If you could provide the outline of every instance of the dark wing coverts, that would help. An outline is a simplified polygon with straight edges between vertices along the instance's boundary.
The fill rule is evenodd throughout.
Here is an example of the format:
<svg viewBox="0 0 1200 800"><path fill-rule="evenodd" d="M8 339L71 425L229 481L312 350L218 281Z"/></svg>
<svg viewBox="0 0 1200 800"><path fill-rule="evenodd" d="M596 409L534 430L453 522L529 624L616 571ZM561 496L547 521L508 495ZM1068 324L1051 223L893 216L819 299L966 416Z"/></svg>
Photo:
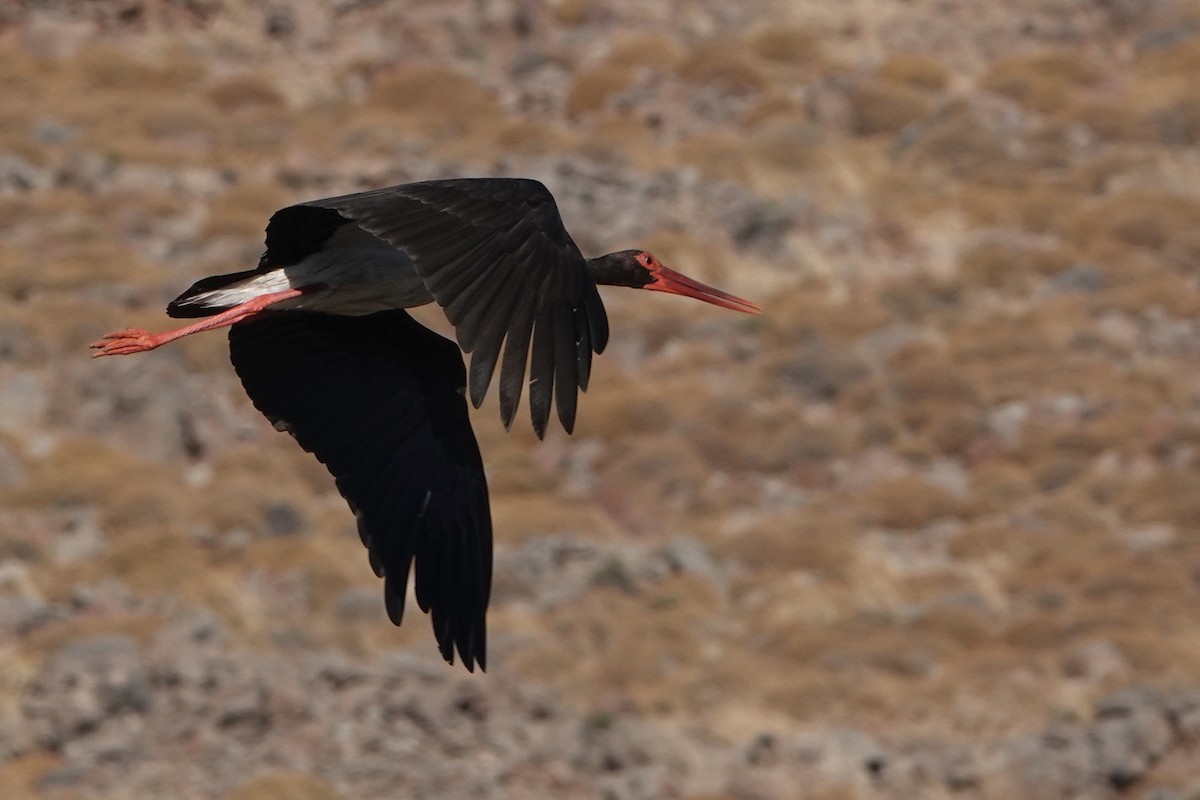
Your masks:
<svg viewBox="0 0 1200 800"><path fill-rule="evenodd" d="M465 369L454 343L420 325L403 311L387 311L358 318L291 311L236 324L230 330L231 360L256 408L326 465L357 518L358 528L376 574L384 578L387 614L397 626L401 620L410 565L415 562L415 595L420 608L429 613L443 657L452 662L455 649L468 669L485 666L485 616L491 584L492 532L485 475L464 399Z"/></svg>
<svg viewBox="0 0 1200 800"><path fill-rule="evenodd" d="M564 429L572 431L578 390L587 388L592 354L602 352L608 337L607 318L586 262L564 227L552 196L540 182L524 179L488 178L428 181L310 202L303 205L333 210L406 253L454 327L462 350L470 353L470 397L478 408L500 360L500 402L503 424L510 425L520 398L527 359L530 365L530 405L535 432L544 434L553 394Z"/></svg>

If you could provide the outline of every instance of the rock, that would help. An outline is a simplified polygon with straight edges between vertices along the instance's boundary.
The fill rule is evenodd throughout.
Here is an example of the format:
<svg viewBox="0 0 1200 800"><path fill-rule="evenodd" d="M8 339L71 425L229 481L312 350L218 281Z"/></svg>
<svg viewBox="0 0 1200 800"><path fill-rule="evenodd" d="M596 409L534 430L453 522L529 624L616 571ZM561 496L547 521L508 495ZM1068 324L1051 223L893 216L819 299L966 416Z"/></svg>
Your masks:
<svg viewBox="0 0 1200 800"><path fill-rule="evenodd" d="M1131 670L1130 664L1121 651L1113 642L1106 640L1096 640L1082 644L1071 651L1062 664L1063 672L1069 677L1083 679L1091 682L1127 677Z"/></svg>
<svg viewBox="0 0 1200 800"><path fill-rule="evenodd" d="M1179 687L1174 690L1168 695L1167 702L1168 714L1176 734L1184 743L1193 744L1200 741L1200 689Z"/></svg>
<svg viewBox="0 0 1200 800"><path fill-rule="evenodd" d="M308 526L307 521L301 512L289 503L276 503L269 506L264 513L264 522L266 530L270 535L285 536L306 532Z"/></svg>
<svg viewBox="0 0 1200 800"><path fill-rule="evenodd" d="M1171 744L1174 736L1161 695L1150 687L1134 687L1109 696L1097 704L1097 718L1088 734L1095 750L1098 771L1111 785L1119 790L1126 788L1141 778L1153 764L1159 760Z"/></svg>
<svg viewBox="0 0 1200 800"><path fill-rule="evenodd" d="M40 745L59 751L75 740L88 737L111 720L127 714L139 715L147 713L152 702L147 670L138 644L128 637L112 635L73 641L59 650L29 688L24 701L24 709Z"/></svg>
<svg viewBox="0 0 1200 800"><path fill-rule="evenodd" d="M1095 292L1105 287L1106 279L1102 270L1096 264L1083 263L1073 265L1051 277L1047 282L1045 290L1048 294L1055 294L1067 292Z"/></svg>
<svg viewBox="0 0 1200 800"><path fill-rule="evenodd" d="M53 178L47 169L37 167L27 159L12 151L0 152L0 192L10 192L22 194L45 190L52 184Z"/></svg>

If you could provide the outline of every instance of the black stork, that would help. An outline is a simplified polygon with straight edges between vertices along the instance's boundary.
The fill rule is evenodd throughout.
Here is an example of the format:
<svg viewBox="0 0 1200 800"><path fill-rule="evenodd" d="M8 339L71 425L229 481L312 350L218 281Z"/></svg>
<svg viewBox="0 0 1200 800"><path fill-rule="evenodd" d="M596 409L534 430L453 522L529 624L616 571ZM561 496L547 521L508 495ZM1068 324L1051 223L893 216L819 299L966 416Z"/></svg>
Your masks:
<svg viewBox="0 0 1200 800"><path fill-rule="evenodd" d="M529 402L535 433L544 436L553 398L564 430L572 432L578 391L587 389L592 355L603 350L610 334L597 283L680 294L742 312L761 313L758 306L669 270L648 252L631 249L585 260L565 228L552 196L543 184L529 179L484 178L425 181L303 203L276 211L266 229L266 249L255 269L201 279L167 306L169 317L205 319L163 334L127 328L92 344L96 356L141 353L196 332L229 326L231 361L253 403L268 419L326 465L354 514L374 572L384 579L385 607L393 624L401 624L410 565L415 564L415 598L422 611L429 613L441 654L452 665L456 649L468 671L485 667L485 618L492 572L492 527L484 470L463 395L479 407L498 364L500 413L506 429L512 422L529 366ZM443 308L463 352L471 354L469 374L453 342L415 322L404 309L433 301Z"/></svg>

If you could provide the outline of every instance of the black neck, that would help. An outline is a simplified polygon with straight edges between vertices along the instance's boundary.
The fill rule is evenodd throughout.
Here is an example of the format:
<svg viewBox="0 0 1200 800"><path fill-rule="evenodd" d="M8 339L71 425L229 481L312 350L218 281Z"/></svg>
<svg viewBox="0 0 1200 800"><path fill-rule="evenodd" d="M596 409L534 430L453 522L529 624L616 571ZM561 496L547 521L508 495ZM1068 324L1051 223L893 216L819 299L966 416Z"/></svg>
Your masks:
<svg viewBox="0 0 1200 800"><path fill-rule="evenodd" d="M636 261L636 257L641 251L627 250L612 253L589 260L588 265L596 284L640 288L653 281L653 275Z"/></svg>

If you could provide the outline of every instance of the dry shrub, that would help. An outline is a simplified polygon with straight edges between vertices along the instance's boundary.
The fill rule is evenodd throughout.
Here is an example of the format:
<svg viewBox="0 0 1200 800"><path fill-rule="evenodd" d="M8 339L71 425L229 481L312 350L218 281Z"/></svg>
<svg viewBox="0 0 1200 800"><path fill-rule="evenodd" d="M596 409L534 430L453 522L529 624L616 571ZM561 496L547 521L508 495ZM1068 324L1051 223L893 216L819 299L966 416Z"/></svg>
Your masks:
<svg viewBox="0 0 1200 800"><path fill-rule="evenodd" d="M1104 197L1086 207L1065 224L1065 233L1082 246L1099 237L1109 237L1129 246L1155 251L1168 261L1193 274L1200 260L1200 201L1196 197L1162 189L1133 189Z"/></svg>
<svg viewBox="0 0 1200 800"><path fill-rule="evenodd" d="M1013 169L1019 169L1022 144L1018 131L1011 131L1006 111L973 101L960 101L940 108L937 114L913 129L911 141L902 142L895 154L900 165L934 170L951 177L981 179L1000 178L1002 182L1009 182ZM924 96L914 90L908 90L914 103L928 103Z"/></svg>
<svg viewBox="0 0 1200 800"><path fill-rule="evenodd" d="M965 283L971 286L982 286L990 288L1014 288L1025 282L1026 276L1014 267L1020 253L1007 245L997 243L987 243L968 250L959 256L957 267Z"/></svg>
<svg viewBox="0 0 1200 800"><path fill-rule="evenodd" d="M963 323L957 336L952 341L952 358L962 374L994 375L1003 367L1014 364L1023 357L1029 356L1045 361L1060 344L1055 337L1073 335L1071 330L1048 330L1046 319L1032 314L1017 316L987 314ZM1078 324L1076 318L1066 318L1063 324L1069 326Z"/></svg>
<svg viewBox="0 0 1200 800"><path fill-rule="evenodd" d="M402 116L406 123L406 134L417 133L430 138L452 138L481 128L495 125L501 114L499 105L491 93L479 86L467 75L446 67L435 65L399 67L379 77L370 91L369 102L373 105L391 110Z"/></svg>
<svg viewBox="0 0 1200 800"><path fill-rule="evenodd" d="M613 97L629 88L635 78L633 69L621 64L610 63L577 73L565 99L566 114L573 119L601 109L608 105Z"/></svg>
<svg viewBox="0 0 1200 800"><path fill-rule="evenodd" d="M576 137L572 132L561 126L548 120L538 120L523 118L506 121L495 134L495 145L504 153L523 155L538 155L555 154L574 149L577 143Z"/></svg>
<svg viewBox="0 0 1200 800"><path fill-rule="evenodd" d="M828 287L814 280L810 285L795 288L772 297L768 313L759 318L747 318L761 321L763 334L773 344L790 347L796 342L815 335L825 336L842 341L859 338L888 325L891 321L886 310L868 293L857 294L839 301L832 301Z"/></svg>
<svg viewBox="0 0 1200 800"><path fill-rule="evenodd" d="M966 457L972 445L984 435L986 430L978 410L959 406L952 406L945 408L939 408L937 413L928 420L926 434L935 451L944 455Z"/></svg>
<svg viewBox="0 0 1200 800"><path fill-rule="evenodd" d="M0 247L0 291L20 299L41 292L57 292L88 288L101 284L128 285L148 282L154 278L153 270L134 252L90 229L85 229L74 239L64 230L56 240L36 252L21 250L7 253Z"/></svg>
<svg viewBox="0 0 1200 800"><path fill-rule="evenodd" d="M642 67L660 71L667 71L677 66L686 57L686 51L678 42L661 33L629 33L619 37L613 45L606 58L607 63L625 67Z"/></svg>
<svg viewBox="0 0 1200 800"><path fill-rule="evenodd" d="M584 135L578 146L577 152L581 155L599 160L625 162L646 170L657 169L661 164L661 152L656 144L653 131L644 121L629 113L610 111L601 111L592 115L581 131Z"/></svg>
<svg viewBox="0 0 1200 800"><path fill-rule="evenodd" d="M957 267L964 283L970 286L1011 290L1029 290L1038 285L1047 277L1058 273L1075 263L1072 252L1064 249L1036 249L1010 242L994 241L977 245L960 254Z"/></svg>
<svg viewBox="0 0 1200 800"><path fill-rule="evenodd" d="M149 91L178 91L191 88L203 79L205 70L202 62L181 51L173 51L152 61L138 57L127 51L111 45L94 45L82 49L75 58L73 64L87 89L133 92L143 97Z"/></svg>
<svg viewBox="0 0 1200 800"><path fill-rule="evenodd" d="M1052 51L1029 56L1017 57L996 62L982 80L980 85L985 89L996 92L1038 112L1049 114L1069 113L1082 93L1098 83L1103 76L1097 65L1083 56L1063 51Z"/></svg>
<svg viewBox="0 0 1200 800"><path fill-rule="evenodd" d="M928 114L933 105L922 92L905 85L874 80L861 82L849 90L847 97L850 113L850 128L853 135L870 136L894 133Z"/></svg>
<svg viewBox="0 0 1200 800"><path fill-rule="evenodd" d="M911 630L924 638L945 657L958 655L965 651L978 653L978 649L985 647L995 639L1000 628L984 609L943 603L937 605L914 621ZM932 591L929 595L955 596L959 597L977 595L973 587L957 587L952 584L940 592Z"/></svg>
<svg viewBox="0 0 1200 800"><path fill-rule="evenodd" d="M949 85L949 72L943 64L932 56L915 53L906 53L892 56L879 67L877 73L880 80L890 83L902 85L922 91L931 92L940 92Z"/></svg>
<svg viewBox="0 0 1200 800"><path fill-rule="evenodd" d="M1170 109L1157 110L1163 114L1161 132L1157 114L1141 114L1132 109L1128 97L1109 97L1091 98L1082 98L1070 110L1070 123L1082 123L1092 133L1105 142L1117 143L1126 142L1142 142L1151 138L1158 132L1165 144L1175 138L1171 129Z"/></svg>
<svg viewBox="0 0 1200 800"><path fill-rule="evenodd" d="M754 162L770 171L780 170L790 172L800 172L811 169L822 163L820 146L821 128L806 122L780 119L761 127L752 134L748 142L743 145L744 150L753 158Z"/></svg>
<svg viewBox="0 0 1200 800"><path fill-rule="evenodd" d="M540 492L549 493L554 491L560 479L559 474L536 462L533 451L526 447L505 447L488 451L488 462L489 488L492 495L497 496L509 493ZM589 413L594 410L589 407Z"/></svg>
<svg viewBox="0 0 1200 800"><path fill-rule="evenodd" d="M1079 193L1071 188L1048 185L1039 182L1027 187L1023 187L1012 192L1012 209L1014 213L1011 223L1031 233L1040 234L1053 232L1059 229L1064 218L1070 215L1078 205Z"/></svg>
<svg viewBox="0 0 1200 800"><path fill-rule="evenodd" d="M769 78L763 67L748 53L735 42L720 40L708 40L697 44L678 67L679 76L690 83L706 85L716 85L735 92L746 93L764 90L769 85Z"/></svg>
<svg viewBox="0 0 1200 800"><path fill-rule="evenodd" d="M1141 53L1136 64L1136 78L1128 89L1128 103L1138 114L1142 130L1164 144L1171 146L1190 146L1200 140L1200 90L1195 79L1200 69L1200 42L1193 36L1173 47L1146 49Z"/></svg>
<svg viewBox="0 0 1200 800"><path fill-rule="evenodd" d="M378 107L349 109L334 125L332 120L323 118L320 112L314 111L299 116L291 138L316 151L352 152L362 155L393 157L397 154L398 145L408 130L406 118L392 110ZM330 136L331 129L336 131L336 136Z"/></svg>
<svg viewBox="0 0 1200 800"><path fill-rule="evenodd" d="M880 306L893 316L903 321L926 321L938 313L955 312L961 309L964 289L961 279L958 275L935 275L923 272L889 282L880 289L878 297Z"/></svg>
<svg viewBox="0 0 1200 800"><path fill-rule="evenodd" d="M195 104L170 103L172 104L155 104L147 108L141 118L139 126L143 135L152 140L165 140L174 144L209 150L216 144L222 119L209 110Z"/></svg>
<svg viewBox="0 0 1200 800"><path fill-rule="evenodd" d="M18 506L53 507L95 505L105 509L123 505L131 506L156 492L168 497L175 486L174 476L138 458L132 453L115 448L108 443L97 439L63 437L48 456L29 462L29 479L3 494L7 502ZM137 480L130 480L129 476L137 476Z"/></svg>
<svg viewBox="0 0 1200 800"><path fill-rule="evenodd" d="M750 48L757 55L766 60L794 65L815 65L821 63L824 57L821 32L811 28L800 26L788 26L780 25L764 29L752 36L750 40Z"/></svg>
<svg viewBox="0 0 1200 800"><path fill-rule="evenodd" d="M1143 314L1149 309L1157 307L1176 318L1190 318L1200 314L1200 296L1191 277L1165 269L1160 261L1153 264L1155 270L1146 274L1140 279L1104 292L1100 300L1106 309L1122 311L1137 315Z"/></svg>
<svg viewBox="0 0 1200 800"><path fill-rule="evenodd" d="M1040 492L1053 492L1071 483L1087 469L1090 462L1086 459L1065 456L1053 456L1035 465L1033 471L1034 484Z"/></svg>
<svg viewBox="0 0 1200 800"><path fill-rule="evenodd" d="M0 49L0 100L5 107L32 101L44 96L48 82L56 80L60 72L59 66L54 62L40 60L24 49L10 45Z"/></svg>
<svg viewBox="0 0 1200 800"><path fill-rule="evenodd" d="M876 483L861 493L856 505L873 524L888 528L909 530L923 527L939 520L960 516L964 510L964 505L959 499L946 490L915 477L903 477Z"/></svg>
<svg viewBox="0 0 1200 800"><path fill-rule="evenodd" d="M600 503L565 502L544 492L529 493L494 493L491 499L494 528L498 540L513 545L539 536L558 535L589 536L614 538L625 532L612 517L608 516ZM489 452L489 483L492 478L491 458ZM507 576L497 574L496 581L504 581Z"/></svg>
<svg viewBox="0 0 1200 800"><path fill-rule="evenodd" d="M780 392L790 397L798 397L810 400L835 401L845 389L868 375L868 366L856 353L849 343L821 336L806 337L781 354L767 359L763 365L765 374L772 380L772 393Z"/></svg>
<svg viewBox="0 0 1200 800"><path fill-rule="evenodd" d="M693 575L683 574L667 579L633 595L612 585L599 585L561 610L557 609L545 615L550 635L543 630L538 638L544 643L527 649L511 662L521 674L552 686L603 687L597 691L616 692L644 711L668 712L675 710L688 691L680 692L680 683L695 672L703 661L703 623L715 611L716 593L708 581ZM587 704L588 697L576 698Z"/></svg>
<svg viewBox="0 0 1200 800"><path fill-rule="evenodd" d="M754 130L778 122L801 124L811 122L808 110L802 102L786 92L768 91L752 105L742 118L742 123L747 129Z"/></svg>
<svg viewBox="0 0 1200 800"><path fill-rule="evenodd" d="M1032 479L1027 466L1008 460L991 460L978 465L971 472L972 495L980 510L993 512L1011 510L1020 502L1032 496Z"/></svg>
<svg viewBox="0 0 1200 800"><path fill-rule="evenodd" d="M226 78L211 86L205 93L210 103L223 112L236 114L259 109L281 109L284 105L284 98L271 83L259 76L250 73Z"/></svg>
<svg viewBox="0 0 1200 800"><path fill-rule="evenodd" d="M613 447L610 455L600 469L601 480L608 486L625 492L629 488L637 498L654 506L669 500L683 508L694 504L710 476L710 471L705 459L694 442L680 435L663 433L628 439Z"/></svg>
<svg viewBox="0 0 1200 800"><path fill-rule="evenodd" d="M711 540L715 556L736 562L757 573L796 570L820 575L825 578L835 578L844 575L855 557L857 526L846 515L815 512L807 509L801 513L765 517L748 530L733 537L722 537Z"/></svg>
<svg viewBox="0 0 1200 800"><path fill-rule="evenodd" d="M1194 146L1200 142L1200 89L1193 80L1182 87L1168 99L1149 108L1140 115L1136 123L1129 123L1129 137L1133 138L1134 134L1147 133L1165 145L1185 147Z"/></svg>
<svg viewBox="0 0 1200 800"><path fill-rule="evenodd" d="M721 131L717 130L698 133L683 140L674 148L674 155L679 162L697 168L703 176L715 180L728 180L745 182L749 175L746 161L745 144L742 138L730 131Z"/></svg>
<svg viewBox="0 0 1200 800"><path fill-rule="evenodd" d="M890 370L894 392L899 403L913 406L930 402L946 405L973 405L978 402L978 393L956 365L941 358L922 358L913 363L907 364L893 360Z"/></svg>
<svg viewBox="0 0 1200 800"><path fill-rule="evenodd" d="M1183 78L1189 81L1194 81L1195 76L1200 73L1200 38L1191 35L1173 47L1159 48L1145 48L1138 54L1135 64L1136 71L1142 75L1159 77L1170 76Z"/></svg>
<svg viewBox="0 0 1200 800"><path fill-rule="evenodd" d="M46 782L46 777L55 773L62 763L62 755L51 751L38 748L31 748L8 757L0 766L0 785L4 786L9 800L41 800L45 793L43 788ZM5 663L4 666L12 680L16 680L17 671L12 663ZM19 702L5 697L6 704ZM12 647L15 662L18 648ZM21 662L25 661L23 652Z"/></svg>
<svg viewBox="0 0 1200 800"><path fill-rule="evenodd" d="M1181 533L1194 537L1197 522L1200 518L1200 475L1191 470L1163 469L1152 477L1129 485L1121 492L1117 501L1117 507L1123 519L1132 524L1164 522L1177 526Z"/></svg>
<svg viewBox="0 0 1200 800"><path fill-rule="evenodd" d="M243 784L227 796L227 800L341 800L344 796L326 782L314 776L298 772L275 771L256 776Z"/></svg>
<svg viewBox="0 0 1200 800"><path fill-rule="evenodd" d="M259 184L239 184L214 200L209 209L209 217L204 228L204 236L229 236L261 239L267 221L274 211L286 204L285 195L275 185Z"/></svg>
<svg viewBox="0 0 1200 800"><path fill-rule="evenodd" d="M598 5L596 0L561 0L551 5L551 13L556 21L566 26L579 26L594 18L601 12L602 6Z"/></svg>
<svg viewBox="0 0 1200 800"><path fill-rule="evenodd" d="M712 468L727 471L746 471L764 473L791 472L799 483L822 485L832 482L825 466L846 452L846 435L837 427L830 425L815 425L795 419L795 414L780 408L771 413L753 417L730 418L728 408L722 412L714 409L714 415L736 423L738 432L733 436L724 426L704 426L690 433L692 440Z"/></svg>

